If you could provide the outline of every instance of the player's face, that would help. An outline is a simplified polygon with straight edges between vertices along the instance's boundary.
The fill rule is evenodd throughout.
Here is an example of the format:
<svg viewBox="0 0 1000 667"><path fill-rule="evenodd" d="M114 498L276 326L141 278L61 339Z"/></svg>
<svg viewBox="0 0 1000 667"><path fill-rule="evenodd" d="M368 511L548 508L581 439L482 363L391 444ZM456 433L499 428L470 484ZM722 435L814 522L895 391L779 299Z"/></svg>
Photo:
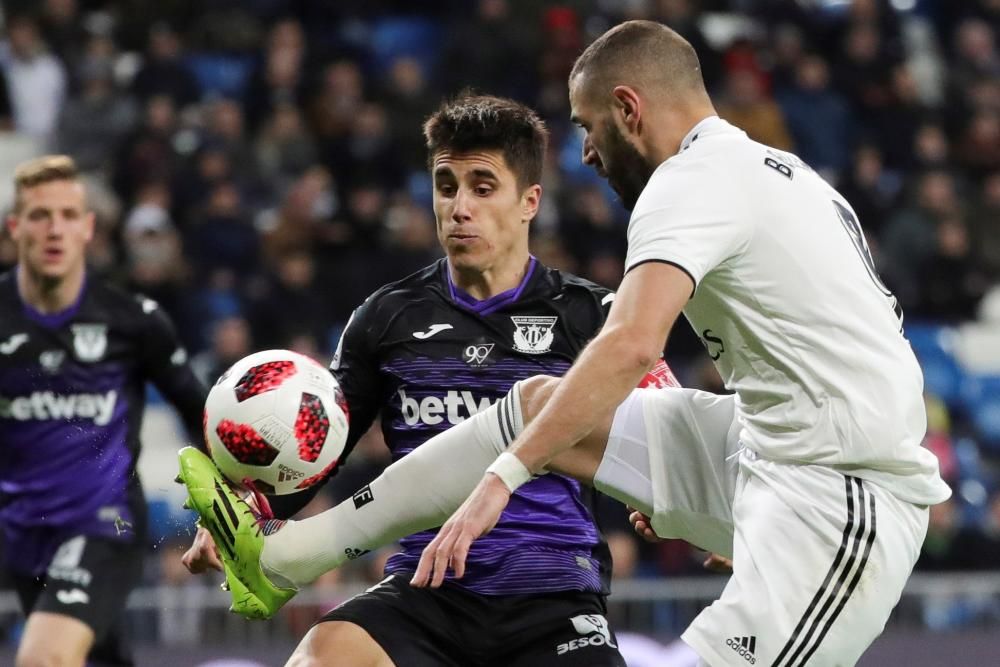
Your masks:
<svg viewBox="0 0 1000 667"><path fill-rule="evenodd" d="M655 168L628 139L618 125L614 108L600 108L583 94L582 84L571 85L570 98L572 113L571 120L583 129L585 134L582 152L582 162L593 167L601 177L605 178L621 200L626 210L632 210Z"/></svg>
<svg viewBox="0 0 1000 667"><path fill-rule="evenodd" d="M57 180L22 189L20 209L7 218L7 224L18 250L18 260L31 274L47 280L61 280L74 273L83 270L85 261L85 250L94 233L94 215L87 210L84 187L80 182L69 180Z"/></svg>
<svg viewBox="0 0 1000 667"><path fill-rule="evenodd" d="M438 237L453 267L466 270L483 271L502 268L506 262L523 262L528 248L528 226L537 211L541 188L536 183L522 190L500 151L477 151L462 153L441 151L433 158L434 204Z"/></svg>

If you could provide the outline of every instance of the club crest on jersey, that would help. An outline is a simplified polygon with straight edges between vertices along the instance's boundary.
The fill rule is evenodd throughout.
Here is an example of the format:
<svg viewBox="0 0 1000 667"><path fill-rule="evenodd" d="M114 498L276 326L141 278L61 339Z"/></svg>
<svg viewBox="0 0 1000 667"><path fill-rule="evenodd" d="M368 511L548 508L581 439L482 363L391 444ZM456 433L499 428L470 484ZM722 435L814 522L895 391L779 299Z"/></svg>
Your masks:
<svg viewBox="0 0 1000 667"><path fill-rule="evenodd" d="M74 349L76 356L80 361L89 362L99 361L104 356L107 346L107 324L75 324L70 326L74 336Z"/></svg>
<svg viewBox="0 0 1000 667"><path fill-rule="evenodd" d="M528 354L541 354L549 352L554 338L553 328L558 320L558 316L510 316L516 328L513 337L513 344L516 351Z"/></svg>

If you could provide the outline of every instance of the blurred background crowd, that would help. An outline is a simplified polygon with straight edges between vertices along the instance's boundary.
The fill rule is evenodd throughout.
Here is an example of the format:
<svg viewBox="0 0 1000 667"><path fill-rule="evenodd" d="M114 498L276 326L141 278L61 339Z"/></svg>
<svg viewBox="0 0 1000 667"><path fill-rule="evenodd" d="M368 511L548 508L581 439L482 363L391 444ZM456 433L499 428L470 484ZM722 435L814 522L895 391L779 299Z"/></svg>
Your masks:
<svg viewBox="0 0 1000 667"><path fill-rule="evenodd" d="M543 261L613 287L622 277L627 214L597 175L580 163L581 135L568 121L566 79L575 57L588 42L622 18L652 18L670 25L695 45L720 115L762 142L797 153L848 197L863 224L882 276L904 306L907 333L925 368L930 427L927 439L957 493L935 509L920 568L931 570L1000 568L1000 293L1000 0L519 0L224 0L139 2L122 0L4 0L0 59L0 199L9 206L13 164L44 151L69 153L85 172L99 230L90 250L91 269L158 300L172 314L201 374L210 382L234 360L256 349L288 346L325 361L352 309L377 287L439 258L421 130L422 119L445 97L466 88L518 98L538 109L552 131L542 210L533 224L533 253ZM621 508L607 508L606 525L615 549L617 577L699 573L700 556L681 544L641 545L631 537ZM680 325L667 356L684 385L725 391L696 338ZM374 433L316 506L332 503L378 472L387 459ZM154 577L181 582L176 545L190 537L165 520L157 538L175 546ZM0 237L0 268L14 264L13 246Z"/></svg>

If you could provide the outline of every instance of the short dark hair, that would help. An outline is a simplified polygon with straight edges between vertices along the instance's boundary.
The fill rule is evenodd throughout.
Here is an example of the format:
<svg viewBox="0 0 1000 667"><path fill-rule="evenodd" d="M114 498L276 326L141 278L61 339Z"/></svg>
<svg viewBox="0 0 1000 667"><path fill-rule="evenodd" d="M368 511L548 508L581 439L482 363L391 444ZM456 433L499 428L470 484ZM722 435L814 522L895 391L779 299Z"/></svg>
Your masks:
<svg viewBox="0 0 1000 667"><path fill-rule="evenodd" d="M433 163L434 156L441 151L451 151L459 153L481 150L499 150L517 179L519 187L523 188L541 181L548 136L545 124L535 111L514 100L494 96L463 93L456 98L447 101L424 122L424 130L429 164Z"/></svg>
<svg viewBox="0 0 1000 667"><path fill-rule="evenodd" d="M628 85L645 84L671 91L693 91L704 94L705 89L699 60L693 46L674 30L658 22L645 20L630 20L611 28L589 45L575 62L569 77L571 86L575 77L582 75L601 93L609 93L615 85Z"/></svg>

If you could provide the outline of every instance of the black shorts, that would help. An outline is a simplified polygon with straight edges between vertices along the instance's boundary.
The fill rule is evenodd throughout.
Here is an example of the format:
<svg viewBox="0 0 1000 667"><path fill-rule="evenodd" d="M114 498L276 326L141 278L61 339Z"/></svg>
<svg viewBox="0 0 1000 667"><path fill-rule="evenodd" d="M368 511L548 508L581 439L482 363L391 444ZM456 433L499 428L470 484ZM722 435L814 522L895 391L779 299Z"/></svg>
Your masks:
<svg viewBox="0 0 1000 667"><path fill-rule="evenodd" d="M90 660L99 665L130 666L134 664L124 630L124 611L128 595L141 579L144 554L143 546L78 535L63 543L53 558L45 575L40 578L13 574L13 580L25 615L35 612L46 612L64 615L80 620L93 630L96 642L89 655Z"/></svg>
<svg viewBox="0 0 1000 667"><path fill-rule="evenodd" d="M618 651L616 638L608 625L604 597L595 593L569 592L508 596L484 596L447 584L440 589L418 589L410 586L407 577L395 574L367 591L347 601L327 614L319 621L347 621L362 627L386 652L398 667L539 667L566 665L593 667L624 667L626 663Z"/></svg>

